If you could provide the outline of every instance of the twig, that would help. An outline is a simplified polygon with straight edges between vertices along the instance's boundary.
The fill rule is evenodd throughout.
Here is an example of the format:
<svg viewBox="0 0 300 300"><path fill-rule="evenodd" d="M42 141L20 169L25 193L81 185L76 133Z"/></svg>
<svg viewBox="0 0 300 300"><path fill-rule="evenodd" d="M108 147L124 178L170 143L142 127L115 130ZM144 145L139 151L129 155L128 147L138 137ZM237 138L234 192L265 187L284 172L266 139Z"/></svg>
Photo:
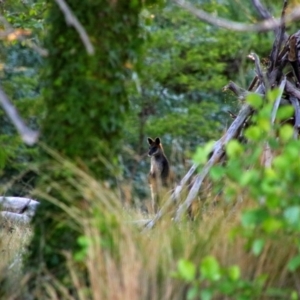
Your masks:
<svg viewBox="0 0 300 300"><path fill-rule="evenodd" d="M252 2L254 6L259 14L261 18L265 20L273 18L273 17L269 11L265 8L259 0L252 0ZM288 36L285 32L284 34L284 40L287 40L288 38ZM278 33L278 28L275 28L274 31L277 36Z"/></svg>
<svg viewBox="0 0 300 300"><path fill-rule="evenodd" d="M288 60L290 63L293 69L294 74L296 79L296 86L299 87L300 83L299 63L298 60L298 49L297 47L300 40L300 31L299 31L292 35L291 36L288 42L289 45Z"/></svg>
<svg viewBox="0 0 300 300"><path fill-rule="evenodd" d="M84 28L78 20L76 16L73 14L71 10L67 4L64 0L56 0L54 1L58 4L65 17L67 25L71 25L75 28L79 35L85 47L88 54L93 55L95 51L93 45L92 45L88 36Z"/></svg>
<svg viewBox="0 0 300 300"><path fill-rule="evenodd" d="M291 103L293 106L295 111L295 115L294 128L298 130L300 129L300 108L299 101L296 97L290 96L289 98Z"/></svg>
<svg viewBox="0 0 300 300"><path fill-rule="evenodd" d="M275 120L279 105L281 101L282 96L286 83L286 77L285 75L281 82L279 86L279 94L276 99L274 103L271 115L271 124L274 124Z"/></svg>
<svg viewBox="0 0 300 300"><path fill-rule="evenodd" d="M281 17L281 23L277 30L276 37L273 44L272 50L270 56L270 62L269 71L273 70L277 63L278 55L285 37L285 14L287 6L287 0L284 0L284 2Z"/></svg>
<svg viewBox="0 0 300 300"><path fill-rule="evenodd" d="M258 54L252 53L248 55L248 57L254 60L255 64L256 73L260 82L264 84L265 88L266 86L265 81L265 77L261 68L260 60L258 56L256 55Z"/></svg>
<svg viewBox="0 0 300 300"><path fill-rule="evenodd" d="M300 99L300 90L297 89L290 81L286 81L285 91L289 94L299 99Z"/></svg>
<svg viewBox="0 0 300 300"><path fill-rule="evenodd" d="M10 101L7 96L4 92L0 86L0 104L21 136L22 140L28 145L32 145L36 143L38 139L39 133L38 131L34 131L28 127L26 125L22 119L19 115L17 110L16 109Z"/></svg>
<svg viewBox="0 0 300 300"><path fill-rule="evenodd" d="M266 19L272 18L272 16L268 10L263 6L259 0L252 0L253 5L256 9L259 14L260 14L261 18Z"/></svg>
<svg viewBox="0 0 300 300"><path fill-rule="evenodd" d="M246 24L235 22L222 18L218 18L202 10L198 9L194 6L187 2L183 0L173 0L176 4L185 9L191 13L201 20L209 24L220 27L235 31L242 32L264 32L274 30L280 26L284 23L286 24L300 19L300 6L296 6L291 13L287 15L284 19L276 19L270 18L259 23L253 24Z"/></svg>
<svg viewBox="0 0 300 300"><path fill-rule="evenodd" d="M247 90L250 91L252 90L258 81L258 76L256 75L251 82Z"/></svg>
<svg viewBox="0 0 300 300"><path fill-rule="evenodd" d="M241 97L245 97L248 92L244 89L240 87L235 83L232 81L231 81L225 86L224 86L222 90L225 91L229 90L233 92L236 96Z"/></svg>

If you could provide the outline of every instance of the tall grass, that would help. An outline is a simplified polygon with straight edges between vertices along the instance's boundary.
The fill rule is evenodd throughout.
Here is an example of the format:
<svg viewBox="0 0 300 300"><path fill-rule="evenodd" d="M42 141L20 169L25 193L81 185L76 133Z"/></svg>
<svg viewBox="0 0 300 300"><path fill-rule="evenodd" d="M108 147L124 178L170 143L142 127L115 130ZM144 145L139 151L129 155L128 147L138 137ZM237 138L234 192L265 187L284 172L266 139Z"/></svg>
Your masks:
<svg viewBox="0 0 300 300"><path fill-rule="evenodd" d="M95 299L138 300L142 299L157 300L173 300L186 299L190 283L175 276L179 259L185 258L199 266L203 258L209 255L215 256L223 267L239 265L242 279L252 281L263 275L268 275L262 291L272 287L299 290L299 277L289 272L286 267L289 260L296 252L294 237L279 233L273 238L268 239L260 255L254 256L246 235L239 233L241 212L246 208L257 206L256 202L248 197L235 205L227 204L221 198L218 205L206 204L205 211L200 209L199 219L192 221L188 218L177 224L172 221L171 214L164 217L152 230L146 231L134 221L144 216L139 210L123 209L117 196L111 190L88 175L65 162L60 162L59 168L71 168L76 174L76 178L70 178L68 187L55 183L50 187L62 193L66 202L62 203L57 199L50 197L46 189L41 188L35 192L36 196L52 202L59 206L69 220L71 227L76 226L81 233L78 242L81 246L81 250L75 252L63 252L66 258L68 272L65 276L69 282L67 287L51 273L44 269L31 294L17 295L10 288L4 299ZM23 251L30 229L24 228L11 233L3 231L1 235L2 252L1 269L9 267ZM8 275L10 286L23 284L22 292L26 287L31 274L21 274L19 267L17 277L11 271ZM83 203L75 207L72 200L74 194L82 196ZM271 299L263 291L258 299ZM227 299L220 294L215 293L215 299ZM205 287L208 283L204 281L198 285ZM258 231L257 238L261 237Z"/></svg>

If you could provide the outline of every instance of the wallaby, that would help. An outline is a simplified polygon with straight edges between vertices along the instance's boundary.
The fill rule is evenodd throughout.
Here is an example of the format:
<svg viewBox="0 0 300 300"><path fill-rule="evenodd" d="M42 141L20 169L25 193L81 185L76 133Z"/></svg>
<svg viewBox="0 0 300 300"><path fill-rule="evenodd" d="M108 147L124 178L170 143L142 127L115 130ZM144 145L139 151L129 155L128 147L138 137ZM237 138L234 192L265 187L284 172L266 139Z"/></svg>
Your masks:
<svg viewBox="0 0 300 300"><path fill-rule="evenodd" d="M148 156L152 157L151 158L151 166L149 176L149 183L151 191L152 208L153 212L156 212L158 201L159 194L161 191L162 187L168 187L170 183L170 168L169 163L166 157L159 137L154 140L148 137L149 149Z"/></svg>

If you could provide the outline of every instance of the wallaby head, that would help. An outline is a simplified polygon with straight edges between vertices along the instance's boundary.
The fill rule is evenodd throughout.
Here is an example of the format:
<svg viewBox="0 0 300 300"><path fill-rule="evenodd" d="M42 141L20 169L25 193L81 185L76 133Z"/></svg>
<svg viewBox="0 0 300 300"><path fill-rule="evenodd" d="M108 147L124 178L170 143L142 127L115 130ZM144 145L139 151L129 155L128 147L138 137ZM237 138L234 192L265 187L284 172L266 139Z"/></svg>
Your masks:
<svg viewBox="0 0 300 300"><path fill-rule="evenodd" d="M148 138L148 142L149 146L148 156L156 156L162 153L163 153L163 149L160 140L161 139L157 137L154 141L152 138Z"/></svg>

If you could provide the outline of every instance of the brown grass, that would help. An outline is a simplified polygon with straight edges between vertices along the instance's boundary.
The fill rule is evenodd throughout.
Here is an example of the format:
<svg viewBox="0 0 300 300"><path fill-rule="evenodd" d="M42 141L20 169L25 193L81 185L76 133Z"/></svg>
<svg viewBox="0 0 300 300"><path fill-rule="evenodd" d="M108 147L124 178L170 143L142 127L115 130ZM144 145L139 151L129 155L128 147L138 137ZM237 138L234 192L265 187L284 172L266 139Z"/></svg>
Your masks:
<svg viewBox="0 0 300 300"><path fill-rule="evenodd" d="M73 221L80 225L81 234L87 238L90 242L86 255L80 262L76 261L73 253L64 253L68 263L69 277L76 292L72 294L51 274L45 270L44 277L36 287L35 295L39 295L44 299L53 299L136 300L144 299L157 300L177 300L186 299L186 294L189 284L171 276L177 267L178 260L184 258L191 260L198 266L205 255L214 255L223 267L236 265L240 267L243 279L252 280L263 274L269 275L264 288L272 287L289 288L300 291L298 277L290 273L286 267L288 261L296 252L295 237L277 231L276 236L268 238L261 254L255 257L247 245L247 239L238 233L233 239L231 234L241 228L240 219L242 210L247 207L257 205L250 199L245 200L237 205L222 204L220 199L218 205L206 205L205 211L200 212L200 218L193 222L187 219L178 224L174 223L168 215L151 231L144 231L132 221L147 217L138 210L130 209L123 209L115 195L86 174L80 173L80 179L72 183L77 195L79 190L88 204L86 211L70 205L60 207L64 210L68 211L67 216ZM1 270L8 270L9 283L17 284L26 279L27 274L20 274L21 262L16 260L23 253L30 234L30 228L16 228L10 233L7 226L1 233L1 251L3 257L0 261ZM38 195L60 205L59 200L51 198L39 190ZM106 223L107 228L105 232L99 226L99 220ZM6 299L23 299L14 296L11 289L11 294L6 295ZM107 239L113 241L112 246L107 244ZM262 295L261 299L272 299ZM71 204L73 195L69 195ZM261 237L261 233L257 233L257 237ZM57 189L62 188L56 184ZM15 266L11 265L16 262Z"/></svg>

